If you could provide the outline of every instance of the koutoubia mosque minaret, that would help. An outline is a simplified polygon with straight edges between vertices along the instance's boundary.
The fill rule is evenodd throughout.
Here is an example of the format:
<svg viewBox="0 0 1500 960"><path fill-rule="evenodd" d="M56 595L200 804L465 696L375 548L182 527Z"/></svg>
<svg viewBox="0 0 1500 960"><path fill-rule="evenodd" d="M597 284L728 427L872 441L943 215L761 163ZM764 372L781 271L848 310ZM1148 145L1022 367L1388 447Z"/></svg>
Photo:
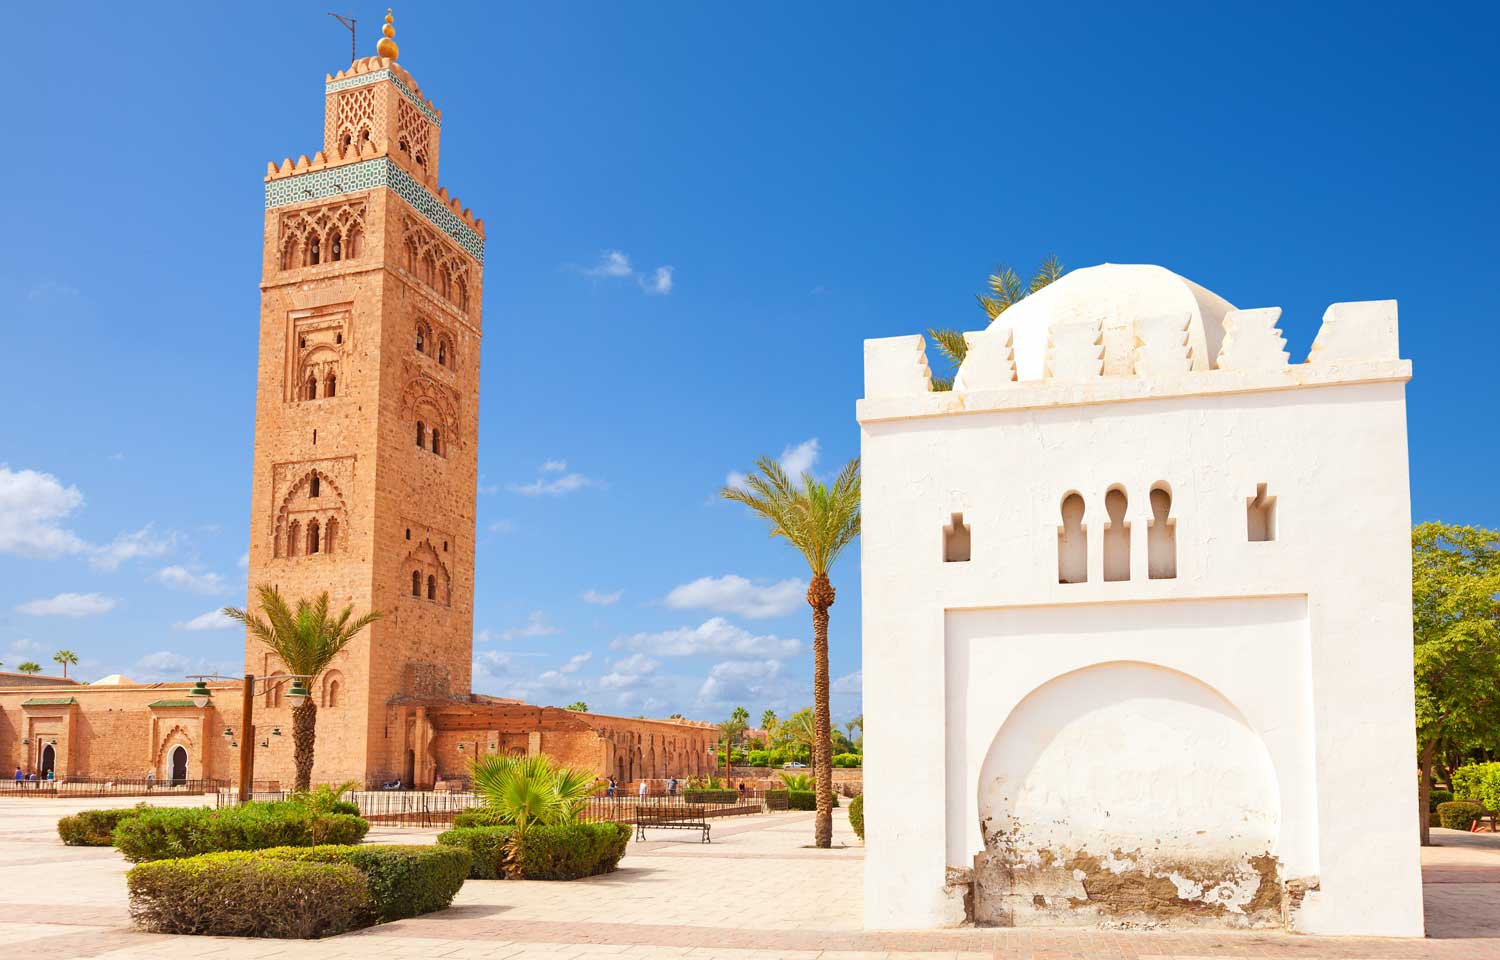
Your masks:
<svg viewBox="0 0 1500 960"><path fill-rule="evenodd" d="M318 705L315 782L392 778L420 780L416 758L425 756L426 707L468 696L471 682L477 433L484 225L438 184L442 115L398 60L393 18L388 14L375 53L324 80L325 116L321 151L269 166L265 179L265 222L248 585L274 584L290 602L329 591L335 608L377 609L385 615L347 648L311 691ZM256 776L290 782L291 750L261 750ZM283 691L264 695L256 726L291 725ZM281 670L258 640L246 644L246 671L263 675Z"/></svg>

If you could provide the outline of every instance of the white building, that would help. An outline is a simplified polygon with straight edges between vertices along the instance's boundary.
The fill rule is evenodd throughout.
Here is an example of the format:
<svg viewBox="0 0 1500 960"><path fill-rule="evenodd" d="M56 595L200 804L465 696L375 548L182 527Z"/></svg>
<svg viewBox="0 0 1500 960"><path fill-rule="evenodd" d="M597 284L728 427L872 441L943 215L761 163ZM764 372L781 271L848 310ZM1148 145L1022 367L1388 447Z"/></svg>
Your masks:
<svg viewBox="0 0 1500 960"><path fill-rule="evenodd" d="M1316 934L1422 935L1413 714L1409 497L1404 391L1411 363L1399 359L1394 301L1331 305L1305 364L1289 365L1275 308L1243 310L1161 267L1108 265L1076 271L1007 311L988 330L967 335L969 350L952 392L931 392L922 336L866 341L866 396L858 404L863 460L863 665L866 735L866 926L889 929L952 925L1151 924L1283 927Z"/></svg>

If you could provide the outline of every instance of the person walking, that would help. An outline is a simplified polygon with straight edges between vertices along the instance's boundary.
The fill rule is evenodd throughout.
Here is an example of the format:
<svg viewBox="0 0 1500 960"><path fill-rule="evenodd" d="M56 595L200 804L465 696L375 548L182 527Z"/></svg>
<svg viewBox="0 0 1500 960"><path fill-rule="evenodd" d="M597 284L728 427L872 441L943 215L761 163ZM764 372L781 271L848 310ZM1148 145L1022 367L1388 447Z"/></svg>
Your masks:
<svg viewBox="0 0 1500 960"><path fill-rule="evenodd" d="M606 797L612 798L616 795L617 785L614 777L609 777L607 782Z"/></svg>
<svg viewBox="0 0 1500 960"><path fill-rule="evenodd" d="M648 785L646 780L642 779L640 783L638 794L641 801L644 801L648 795Z"/></svg>
<svg viewBox="0 0 1500 960"><path fill-rule="evenodd" d="M154 768L147 770L145 777L147 792L151 791L154 786L155 780L155 773Z"/></svg>
<svg viewBox="0 0 1500 960"><path fill-rule="evenodd" d="M675 777L671 777L668 783L668 796L675 796L677 792L678 781Z"/></svg>
<svg viewBox="0 0 1500 960"><path fill-rule="evenodd" d="M18 765L15 772L14 779L17 782L24 782L25 778L21 766Z"/></svg>

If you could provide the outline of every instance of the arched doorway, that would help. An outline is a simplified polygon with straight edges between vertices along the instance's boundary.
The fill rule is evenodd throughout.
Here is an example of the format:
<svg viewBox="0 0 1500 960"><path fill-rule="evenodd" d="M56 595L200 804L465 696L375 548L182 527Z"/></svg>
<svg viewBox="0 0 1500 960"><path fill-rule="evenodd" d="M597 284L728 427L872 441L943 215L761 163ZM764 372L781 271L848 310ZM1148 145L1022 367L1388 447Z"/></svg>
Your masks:
<svg viewBox="0 0 1500 960"><path fill-rule="evenodd" d="M55 770L56 752L53 744L49 743L43 745L40 757L39 769L37 775L39 780L47 780L50 774Z"/></svg>
<svg viewBox="0 0 1500 960"><path fill-rule="evenodd" d="M183 784L188 778L188 753L185 747L178 745L169 753L169 784Z"/></svg>

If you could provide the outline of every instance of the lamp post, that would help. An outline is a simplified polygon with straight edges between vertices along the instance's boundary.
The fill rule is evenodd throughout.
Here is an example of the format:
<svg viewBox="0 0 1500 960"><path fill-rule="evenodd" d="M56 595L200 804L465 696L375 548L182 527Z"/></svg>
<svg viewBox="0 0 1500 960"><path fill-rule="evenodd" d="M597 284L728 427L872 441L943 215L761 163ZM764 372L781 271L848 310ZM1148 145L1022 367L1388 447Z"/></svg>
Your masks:
<svg viewBox="0 0 1500 960"><path fill-rule="evenodd" d="M242 681L242 734L240 740L235 742L233 728L226 727L223 735L231 740L231 748L241 743L238 795L240 802L248 802L252 792L255 752L257 742L253 720L254 700L257 692L265 692L287 681L293 681L287 700L294 710L306 702L311 693L303 681L311 681L310 675L278 674L258 678L253 674L246 673ZM234 682L235 678L218 675L199 675L188 678L197 680L188 697L198 707L207 707L212 700L206 681L215 680ZM276 726L271 735L280 736L280 729Z"/></svg>

